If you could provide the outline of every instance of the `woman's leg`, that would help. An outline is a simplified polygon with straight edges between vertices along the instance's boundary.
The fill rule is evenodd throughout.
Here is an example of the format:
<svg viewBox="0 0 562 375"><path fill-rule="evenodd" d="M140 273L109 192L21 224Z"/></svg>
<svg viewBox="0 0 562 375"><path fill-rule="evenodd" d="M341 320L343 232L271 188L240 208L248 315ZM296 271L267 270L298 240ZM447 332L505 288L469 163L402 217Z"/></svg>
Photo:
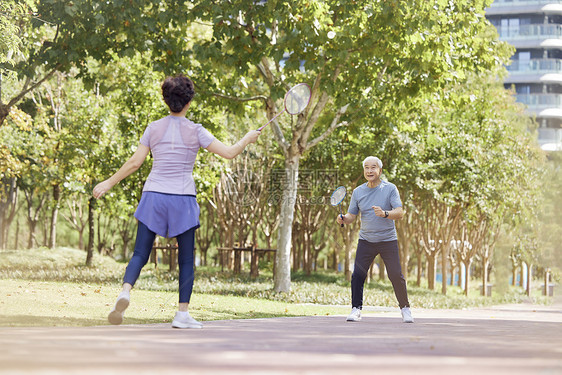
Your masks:
<svg viewBox="0 0 562 375"><path fill-rule="evenodd" d="M123 322L123 316L125 311L129 305L130 295L130 291L138 278L139 275L142 268L147 262L151 251L155 236L155 233L149 230L143 223L139 221L138 225L136 242L133 256L130 261L126 269L123 281L123 288L117 299L115 306L110 312L108 316L109 323L117 325Z"/></svg>
<svg viewBox="0 0 562 375"><path fill-rule="evenodd" d="M178 242L178 254L179 276L179 308L172 322L172 327L177 328L192 328L199 329L203 327L201 323L191 317L188 311L189 302L192 293L194 278L194 238L196 228L193 228L176 237Z"/></svg>
<svg viewBox="0 0 562 375"><path fill-rule="evenodd" d="M156 234L149 229L146 225L139 221L138 224L136 241L133 255L126 269L123 281L123 291L129 291L134 285L140 274L141 270L148 261L152 248Z"/></svg>
<svg viewBox="0 0 562 375"><path fill-rule="evenodd" d="M407 292L406 281L402 273L400 263L398 241L390 241L384 242L377 243L378 249L383 260L387 271L388 276L392 284L400 308L409 307L409 304Z"/></svg>
<svg viewBox="0 0 562 375"><path fill-rule="evenodd" d="M178 242L178 255L179 277L179 311L187 311L193 287L194 279L194 249L195 233L196 227L189 230L176 237Z"/></svg>

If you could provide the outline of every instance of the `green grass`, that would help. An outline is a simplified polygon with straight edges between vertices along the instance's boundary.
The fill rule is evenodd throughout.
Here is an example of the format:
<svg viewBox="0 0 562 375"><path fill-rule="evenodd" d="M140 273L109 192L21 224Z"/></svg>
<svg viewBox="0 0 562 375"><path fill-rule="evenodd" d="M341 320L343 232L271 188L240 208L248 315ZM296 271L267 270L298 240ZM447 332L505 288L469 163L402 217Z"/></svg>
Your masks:
<svg viewBox="0 0 562 375"><path fill-rule="evenodd" d="M118 287L79 283L46 281L14 280L3 279L0 284L0 326L87 326L108 324L106 318L119 291ZM328 315L345 315L348 311L347 307L306 306L277 301L261 300L253 298L193 293L190 308L192 316L201 321L216 320L262 318L285 316ZM124 323L128 324L169 323L177 308L177 293L141 290L134 290Z"/></svg>
<svg viewBox="0 0 562 375"><path fill-rule="evenodd" d="M0 251L0 326L83 326L107 324L106 317L119 291L126 264L96 254L90 267L84 265L86 255L84 251L67 248L49 249L42 248L30 250ZM349 311L350 297L350 285L341 274L323 271L309 276L299 272L293 274L291 291L287 293L274 293L271 273L263 272L257 280L250 279L247 272L239 275L210 268L198 267L190 309L194 318L202 320L261 318L281 316L324 315L344 315ZM131 303L126 315L126 324L169 322L177 307L177 272L169 272L166 265L155 269L153 264L148 264L143 270L133 292ZM423 287L408 286L410 303L415 308L464 308L506 303L517 303L527 299L520 288L511 288L504 294L493 293L492 297L479 296L477 281L472 283L474 288L467 299L458 287L449 287L447 296L440 294L440 283L433 292ZM387 281L373 281L365 286L365 306L397 307L391 284ZM548 303L548 299L540 296L538 289L533 297L533 302Z"/></svg>

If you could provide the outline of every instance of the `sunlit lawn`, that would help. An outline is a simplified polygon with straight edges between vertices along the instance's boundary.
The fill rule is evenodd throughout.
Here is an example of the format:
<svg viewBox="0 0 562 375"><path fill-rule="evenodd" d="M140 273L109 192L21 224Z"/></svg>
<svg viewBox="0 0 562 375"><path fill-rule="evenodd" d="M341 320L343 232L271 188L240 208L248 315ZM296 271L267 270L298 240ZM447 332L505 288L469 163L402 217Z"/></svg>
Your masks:
<svg viewBox="0 0 562 375"><path fill-rule="evenodd" d="M0 251L0 326L80 326L108 324L106 318L117 296L126 264L117 262L110 258L96 255L92 267L84 266L85 252L76 249L60 248L55 250L43 249L8 251ZM313 315L346 315L349 311L350 297L349 282L340 274L325 271L309 276L299 273L294 274L290 293L274 293L271 273L263 272L257 280L250 279L246 272L241 275L235 275L215 269L199 267L196 272L196 279L190 309L195 318L204 321L212 320ZM177 272L169 272L166 266L156 269L150 263L143 270L132 294L131 305L127 311L124 323L169 323L177 308ZM503 295L495 293L492 298L479 296L477 282L472 283L474 288L467 299L458 287L449 287L447 296L440 294L440 283L435 291L413 286L411 281L408 286L410 302L413 308L460 308L505 303L517 303L527 298L518 287ZM366 286L364 306L397 307L391 284L387 281L374 281ZM548 299L540 297L538 290L533 302L548 303Z"/></svg>
<svg viewBox="0 0 562 375"><path fill-rule="evenodd" d="M13 280L0 280L0 326L83 326L108 324L106 318L118 293L118 287L95 284L45 281ZM214 320L260 318L284 316L325 315L342 315L348 312L348 307L334 307L303 305L244 297L226 296L194 293L190 307L193 317L203 321ZM177 292L134 290L129 307L126 312L124 324L155 323L170 323L177 308Z"/></svg>

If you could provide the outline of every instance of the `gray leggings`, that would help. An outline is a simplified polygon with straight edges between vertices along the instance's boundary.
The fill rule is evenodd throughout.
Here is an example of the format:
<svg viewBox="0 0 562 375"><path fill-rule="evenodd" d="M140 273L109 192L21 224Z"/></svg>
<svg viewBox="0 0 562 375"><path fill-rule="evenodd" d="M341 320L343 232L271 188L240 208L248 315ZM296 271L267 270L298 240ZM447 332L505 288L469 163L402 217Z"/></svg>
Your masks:
<svg viewBox="0 0 562 375"><path fill-rule="evenodd" d="M401 270L399 255L398 240L383 242L373 243L360 239L358 242L353 273L351 282L352 300L352 307L362 308L363 302L363 290L368 271L376 256L380 254L384 262L387 273L393 287L400 308L409 307L409 303L407 293L406 282Z"/></svg>

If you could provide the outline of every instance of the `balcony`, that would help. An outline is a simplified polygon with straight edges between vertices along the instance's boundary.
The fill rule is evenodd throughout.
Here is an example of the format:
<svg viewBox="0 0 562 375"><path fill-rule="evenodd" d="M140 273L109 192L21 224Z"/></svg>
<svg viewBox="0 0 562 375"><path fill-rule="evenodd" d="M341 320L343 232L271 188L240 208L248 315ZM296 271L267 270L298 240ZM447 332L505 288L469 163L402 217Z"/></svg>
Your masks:
<svg viewBox="0 0 562 375"><path fill-rule="evenodd" d="M507 26L501 26L497 27L498 32L501 40L507 41L524 40L532 40L555 39L562 39L562 25L554 24L529 24L531 25Z"/></svg>
<svg viewBox="0 0 562 375"><path fill-rule="evenodd" d="M562 4L562 0L495 0L491 6L492 7L503 7L524 6L544 5L551 4Z"/></svg>
<svg viewBox="0 0 562 375"><path fill-rule="evenodd" d="M532 75L555 74L562 74L562 59L532 59L527 61L519 60L513 60L511 64L506 67L510 74L511 75Z"/></svg>
<svg viewBox="0 0 562 375"><path fill-rule="evenodd" d="M524 104L533 112L540 112L541 110L553 108L562 109L562 94L517 94L516 97L517 102Z"/></svg>
<svg viewBox="0 0 562 375"><path fill-rule="evenodd" d="M539 13L558 14L562 14L562 0L515 0L511 1L503 0L496 0L485 11L487 15L504 15L511 14L515 15L520 14L535 14Z"/></svg>

